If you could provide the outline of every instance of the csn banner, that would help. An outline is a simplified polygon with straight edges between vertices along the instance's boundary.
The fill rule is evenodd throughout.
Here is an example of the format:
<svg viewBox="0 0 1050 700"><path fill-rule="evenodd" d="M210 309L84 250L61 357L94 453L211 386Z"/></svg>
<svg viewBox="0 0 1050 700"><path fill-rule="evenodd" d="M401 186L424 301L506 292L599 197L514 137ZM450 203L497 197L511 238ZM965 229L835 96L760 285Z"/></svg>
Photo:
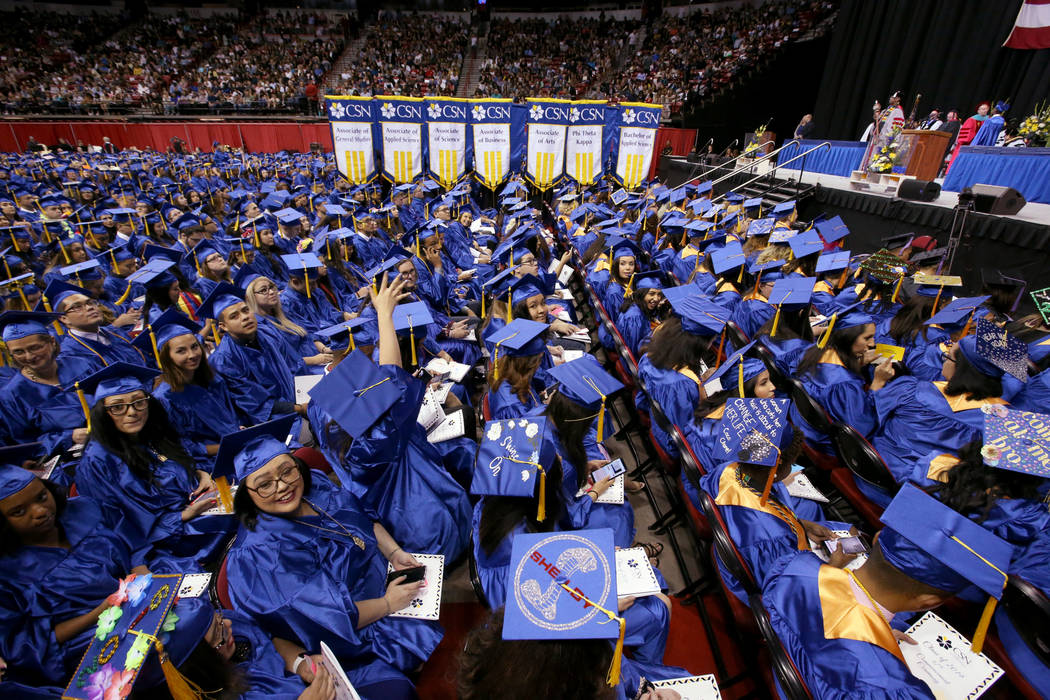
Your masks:
<svg viewBox="0 0 1050 700"><path fill-rule="evenodd" d="M527 135L527 156L526 177L536 186L541 189L548 189L559 181L564 173L566 136L570 113L571 101L567 100L528 98Z"/></svg>
<svg viewBox="0 0 1050 700"><path fill-rule="evenodd" d="M603 151L603 132L605 124L605 101L594 100L572 101L569 114L569 124L566 138L565 173L582 186L592 185L603 173L602 155Z"/></svg>
<svg viewBox="0 0 1050 700"><path fill-rule="evenodd" d="M614 178L627 189L634 188L646 178L650 168L662 110L662 105L643 103L621 103L612 121L615 157Z"/></svg>
<svg viewBox="0 0 1050 700"><path fill-rule="evenodd" d="M468 169L471 159L468 127L470 106L468 100L453 98L433 98L425 97L429 174L445 187L449 188L461 178Z"/></svg>
<svg viewBox="0 0 1050 700"><path fill-rule="evenodd" d="M396 184L410 182L423 173L425 155L425 143L423 137L425 103L422 98L387 96L376 96L374 100L374 108L378 127L382 158L382 171L384 176Z"/></svg>
<svg viewBox="0 0 1050 700"><path fill-rule="evenodd" d="M371 97L337 96L326 96L331 133L337 168L340 173L352 184L363 184L373 179L377 174L373 125L373 103Z"/></svg>
<svg viewBox="0 0 1050 700"><path fill-rule="evenodd" d="M477 179L488 189L494 189L506 179L511 171L511 163L513 136L511 99L470 99L470 113L473 156L473 168Z"/></svg>

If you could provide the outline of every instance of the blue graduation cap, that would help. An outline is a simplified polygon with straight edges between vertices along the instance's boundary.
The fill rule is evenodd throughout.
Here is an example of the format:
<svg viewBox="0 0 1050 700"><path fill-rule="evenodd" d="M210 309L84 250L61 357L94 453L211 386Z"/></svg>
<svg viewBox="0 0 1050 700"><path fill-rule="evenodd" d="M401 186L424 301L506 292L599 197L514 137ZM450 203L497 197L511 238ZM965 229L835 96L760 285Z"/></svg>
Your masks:
<svg viewBox="0 0 1050 700"><path fill-rule="evenodd" d="M289 452L288 439L295 423L297 416L293 413L222 436L215 458L213 477L234 478L238 481L242 481L277 456Z"/></svg>
<svg viewBox="0 0 1050 700"><path fill-rule="evenodd" d="M815 270L818 273L832 272L847 269L850 264L851 251L836 251L823 254L818 258Z"/></svg>
<svg viewBox="0 0 1050 700"><path fill-rule="evenodd" d="M743 206L745 210L749 210L759 208L763 205L763 197L755 197L744 200Z"/></svg>
<svg viewBox="0 0 1050 700"><path fill-rule="evenodd" d="M142 391L148 395L152 393L153 380L161 373L157 370L139 365L122 362L114 362L75 384L75 391L83 393L89 404L93 406L102 399L114 395Z"/></svg>
<svg viewBox="0 0 1050 700"><path fill-rule="evenodd" d="M177 279L169 270L175 266L174 261L158 258L148 262L125 279L129 283L138 283L150 288L160 288L170 286Z"/></svg>
<svg viewBox="0 0 1050 700"><path fill-rule="evenodd" d="M744 383L756 377L766 370L764 363L759 360L744 357L758 340L753 340L728 357L704 382L704 390L710 396L732 387L731 382L736 378L739 398L744 398ZM728 373L736 367L734 374Z"/></svg>
<svg viewBox="0 0 1050 700"><path fill-rule="evenodd" d="M60 268L60 273L67 278L75 278L79 280L96 280L102 278L101 267L97 259L91 259L84 262L71 265Z"/></svg>
<svg viewBox="0 0 1050 700"><path fill-rule="evenodd" d="M492 360L494 367L494 378L498 379L498 359L501 355L513 357L530 356L540 354L545 346L545 332L550 328L548 324L520 318L511 321L488 337L488 342L493 344Z"/></svg>
<svg viewBox="0 0 1050 700"><path fill-rule="evenodd" d="M732 204L740 204L745 200L745 196L741 194L734 191L731 191L725 194L725 199Z"/></svg>
<svg viewBox="0 0 1050 700"><path fill-rule="evenodd" d="M795 210L796 204L795 200L789 200L777 204L773 208L771 213L778 218L787 217Z"/></svg>
<svg viewBox="0 0 1050 700"><path fill-rule="evenodd" d="M762 219L757 219L750 222L746 234L749 237L760 235L768 235L772 230L776 220L772 218L764 218Z"/></svg>
<svg viewBox="0 0 1050 700"><path fill-rule="evenodd" d="M756 275L772 269L779 269L784 265L786 261L782 259L775 259L762 262L756 261L747 268L750 274ZM781 278L771 274L764 277L767 282L774 281Z"/></svg>
<svg viewBox="0 0 1050 700"><path fill-rule="evenodd" d="M779 399L731 398L726 401L723 417L718 426L718 448L727 458L738 462L768 467L770 471L761 496L760 502L764 505L771 489L783 449L789 445L794 436L789 421L790 399Z"/></svg>
<svg viewBox="0 0 1050 700"><path fill-rule="evenodd" d="M650 270L652 271L641 272L633 274L628 286L628 294L631 288L638 290L643 289L654 289L663 290L663 274L661 270Z"/></svg>
<svg viewBox="0 0 1050 700"><path fill-rule="evenodd" d="M729 240L725 246L711 253L710 257L713 270L716 274L722 274L742 266L746 261L746 257L739 242L735 240Z"/></svg>
<svg viewBox="0 0 1050 700"><path fill-rule="evenodd" d="M772 305L776 306L801 307L809 304L813 289L817 281L815 277L787 277L776 281L768 301Z"/></svg>
<svg viewBox="0 0 1050 700"><path fill-rule="evenodd" d="M818 222L815 226L824 242L830 244L842 239L850 233L848 228L840 216L837 215L829 219Z"/></svg>
<svg viewBox="0 0 1050 700"><path fill-rule="evenodd" d="M817 343L819 348L825 348L833 330L843 330L855 327L874 323L872 316L863 309L864 301L858 301L847 306L834 310L829 318L824 332Z"/></svg>
<svg viewBox="0 0 1050 700"><path fill-rule="evenodd" d="M67 299L73 296L78 295L90 296L88 292L82 287L59 280L53 280L45 289L43 294L50 304L52 310L58 310L62 303Z"/></svg>
<svg viewBox="0 0 1050 700"><path fill-rule="evenodd" d="M138 335L131 343L146 355L154 356L159 368L160 364L159 351L169 342L175 338L185 335L196 335L204 327L181 312L173 305L147 326L146 330Z"/></svg>
<svg viewBox="0 0 1050 700"><path fill-rule="evenodd" d="M5 311L0 314L0 337L5 342L22 339L34 335L50 335L49 324L59 318L61 314L53 313L22 311Z"/></svg>
<svg viewBox="0 0 1050 700"><path fill-rule="evenodd" d="M175 264L180 263L185 255L181 252L161 245L147 244L143 251L143 257L146 261L151 262L157 259L170 261Z"/></svg>
<svg viewBox="0 0 1050 700"><path fill-rule="evenodd" d="M404 391L404 384L388 369L382 369L359 350L354 350L316 384L309 393L311 400L323 410L352 438L356 440L366 433L401 397Z"/></svg>
<svg viewBox="0 0 1050 700"><path fill-rule="evenodd" d="M40 454L39 452L24 458L19 457L23 450L19 449L17 454L12 454L11 448L2 448L7 454L0 456L0 500L18 493L27 487L37 478L34 473L19 466L24 460ZM40 447L42 443L29 443ZM23 448L20 444L17 448Z"/></svg>
<svg viewBox="0 0 1050 700"><path fill-rule="evenodd" d="M48 450L42 442L30 442L0 447L0 465L11 466L16 469L20 469L25 462L34 460L47 454ZM12 487L9 481L10 474L0 475L0 500L22 489L17 487L14 491L7 491ZM32 473L22 469L32 478L36 478Z"/></svg>
<svg viewBox="0 0 1050 700"><path fill-rule="evenodd" d="M292 276L308 277L317 278L317 272L324 264L315 253L309 252L296 253L281 255L281 259L289 271Z"/></svg>
<svg viewBox="0 0 1050 700"><path fill-rule="evenodd" d="M713 182L709 180L696 184L695 194L698 196L709 194L713 189Z"/></svg>
<svg viewBox="0 0 1050 700"><path fill-rule="evenodd" d="M245 291L227 282L219 282L200 306L198 310L199 317L221 320L221 314L227 309L245 300Z"/></svg>
<svg viewBox="0 0 1050 700"><path fill-rule="evenodd" d="M574 402L588 409L597 411L596 439L599 444L603 441L607 398L624 388L623 384L603 369L592 355L585 354L576 359L551 368L548 373L551 378L559 382L559 392Z"/></svg>
<svg viewBox="0 0 1050 700"><path fill-rule="evenodd" d="M348 347L352 352L356 349L353 331L362 327L368 323L368 319L363 317L358 317L317 331L315 335L324 341L327 346L334 347Z"/></svg>
<svg viewBox="0 0 1050 700"><path fill-rule="evenodd" d="M792 237L788 242L792 252L795 258L801 258L811 255L820 253L823 249L824 244L817 232L811 229Z"/></svg>
<svg viewBox="0 0 1050 700"><path fill-rule="evenodd" d="M603 528L565 532L541 533L522 533L514 536L506 586L508 592L503 627L503 638L507 640L530 639L617 639L613 659L607 678L609 686L618 686L626 621L617 614L617 581L612 530Z"/></svg>
<svg viewBox="0 0 1050 700"><path fill-rule="evenodd" d="M489 421L485 425L475 462L470 494L486 496L537 497L539 502L537 520L542 522L546 518L545 507L545 495L546 475L552 464L557 452L555 443L551 435L552 427L548 418L541 416L524 416L519 418Z"/></svg>
<svg viewBox="0 0 1050 700"><path fill-rule="evenodd" d="M955 299L925 322L928 325L932 324L947 325L962 325L969 322L973 313L991 297L989 296L981 296L977 297L961 297Z"/></svg>
<svg viewBox="0 0 1050 700"><path fill-rule="evenodd" d="M771 232L768 241L771 244L781 244L788 243L793 237L797 235L796 231L790 228L774 228Z"/></svg>
<svg viewBox="0 0 1050 700"><path fill-rule="evenodd" d="M695 293L690 293L685 296L673 293L668 294L669 290L664 292L675 313L680 316L683 330L693 335L706 336L712 336L720 334L723 330L731 315L727 309Z"/></svg>
<svg viewBox="0 0 1050 700"><path fill-rule="evenodd" d="M302 212L292 208L287 208L279 210L275 214L276 217L281 224L286 227L292 227L301 225L301 220L304 216Z"/></svg>
<svg viewBox="0 0 1050 700"><path fill-rule="evenodd" d="M701 199L696 199L689 203L690 208L696 216L701 216L714 207L710 199L703 198Z"/></svg>
<svg viewBox="0 0 1050 700"><path fill-rule="evenodd" d="M981 452L984 463L988 466L1034 475L1043 478L1050 478L1050 439L1046 432L1046 426L1050 424L1050 415L1014 409L1001 405L986 404L981 410L984 414L983 448Z"/></svg>
<svg viewBox="0 0 1050 700"><path fill-rule="evenodd" d="M393 323L396 331L403 333L414 332L434 323L434 318L425 302L417 301L397 305L393 312Z"/></svg>
<svg viewBox="0 0 1050 700"><path fill-rule="evenodd" d="M972 584L991 596L972 641L972 651L979 653L997 601L1002 595L1007 583L1007 574L1014 551L1013 547L982 525L973 521L911 484L905 483L880 518L885 527L879 534L878 545L886 562L910 578L939 590L958 593Z"/></svg>

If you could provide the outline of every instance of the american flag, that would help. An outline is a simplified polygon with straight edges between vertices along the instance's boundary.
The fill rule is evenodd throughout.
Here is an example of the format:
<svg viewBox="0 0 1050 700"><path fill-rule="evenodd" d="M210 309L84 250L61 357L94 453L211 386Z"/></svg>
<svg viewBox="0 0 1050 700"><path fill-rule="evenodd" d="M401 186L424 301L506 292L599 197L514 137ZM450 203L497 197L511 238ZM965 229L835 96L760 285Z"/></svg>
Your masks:
<svg viewBox="0 0 1050 700"><path fill-rule="evenodd" d="M1050 48L1050 0L1024 0L1021 7L1010 35L1004 44L1006 48L1021 49L1041 49Z"/></svg>

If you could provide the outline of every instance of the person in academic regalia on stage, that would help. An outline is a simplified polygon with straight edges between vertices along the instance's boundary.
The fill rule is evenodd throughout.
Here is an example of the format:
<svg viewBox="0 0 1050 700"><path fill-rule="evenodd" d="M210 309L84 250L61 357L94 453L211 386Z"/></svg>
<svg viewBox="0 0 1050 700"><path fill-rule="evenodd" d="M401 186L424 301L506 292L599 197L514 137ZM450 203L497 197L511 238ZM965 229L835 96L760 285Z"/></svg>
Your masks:
<svg viewBox="0 0 1050 700"><path fill-rule="evenodd" d="M983 102L978 105L976 113L965 120L959 128L955 141L955 147L949 160L946 172L950 171L951 167L959 153L962 147L970 145L976 136L984 122L989 119L988 113L991 107L990 103Z"/></svg>
<svg viewBox="0 0 1050 700"><path fill-rule="evenodd" d="M852 698L933 699L929 686L910 673L889 620L899 612L930 610L971 585L997 600L1002 596L1013 550L1010 545L913 486L905 485L880 518L886 527L878 534L868 560L855 571L834 568L807 553L777 561L761 594L774 630L813 696L822 699ZM979 650L986 630L979 627L972 639Z"/></svg>
<svg viewBox="0 0 1050 700"><path fill-rule="evenodd" d="M405 608L417 594L422 583L404 583L398 578L387 584L387 566L402 569L419 565L408 544L395 539L379 521L378 514L346 489L341 488L288 453L283 440L290 422L279 420L227 436L217 462L225 472L229 460L239 483L234 510L243 523L226 561L230 596L236 610L249 616L270 636L293 642L315 655L323 641L340 661L350 681L364 697L373 700L416 697L408 675L428 659L443 635L437 622L389 617L391 613Z"/></svg>
<svg viewBox="0 0 1050 700"><path fill-rule="evenodd" d="M992 147L1000 145L1000 137L1005 127L1005 119L1003 115L1009 110L1010 105L1003 101L998 101L991 110L991 116L982 123L970 145L975 146L987 146Z"/></svg>
<svg viewBox="0 0 1050 700"><path fill-rule="evenodd" d="M403 288L400 276L390 287L385 284L372 296L379 324L378 365L356 350L340 361L312 391L309 412L321 448L345 488L356 496L403 546L417 553L443 554L450 564L466 550L469 533L469 502L465 491L447 470L440 452L426 440L426 435L416 421L427 385L402 369L402 352L397 336L396 324L412 329L413 338L422 338L428 318L403 319L394 309Z"/></svg>

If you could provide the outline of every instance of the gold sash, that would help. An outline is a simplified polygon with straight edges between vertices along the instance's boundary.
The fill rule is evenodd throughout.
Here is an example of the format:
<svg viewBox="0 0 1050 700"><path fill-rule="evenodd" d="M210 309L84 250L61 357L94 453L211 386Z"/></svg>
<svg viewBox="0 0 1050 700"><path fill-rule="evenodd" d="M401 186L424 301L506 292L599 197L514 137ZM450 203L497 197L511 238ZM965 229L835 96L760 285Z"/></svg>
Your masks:
<svg viewBox="0 0 1050 700"><path fill-rule="evenodd" d="M975 400L970 399L963 395L951 397L946 394L947 381L935 381L933 384L941 394L949 406L953 413L965 410L977 409L986 404L991 404L1004 405L1008 403L1000 397L993 397L985 399Z"/></svg>
<svg viewBox="0 0 1050 700"><path fill-rule="evenodd" d="M737 464L731 464L724 469L719 482L719 492L715 500L716 504L720 506L735 506L765 513L782 520L796 534L798 551L805 551L809 550L808 538L802 525L789 509L778 507L771 498L764 505L760 505L761 494L740 484L737 478Z"/></svg>
<svg viewBox="0 0 1050 700"><path fill-rule="evenodd" d="M844 570L827 565L821 565L818 574L818 588L824 627L824 635L826 639L849 639L873 644L892 654L906 664L897 642L893 636L891 628L879 612L862 604L856 599L847 574Z"/></svg>

